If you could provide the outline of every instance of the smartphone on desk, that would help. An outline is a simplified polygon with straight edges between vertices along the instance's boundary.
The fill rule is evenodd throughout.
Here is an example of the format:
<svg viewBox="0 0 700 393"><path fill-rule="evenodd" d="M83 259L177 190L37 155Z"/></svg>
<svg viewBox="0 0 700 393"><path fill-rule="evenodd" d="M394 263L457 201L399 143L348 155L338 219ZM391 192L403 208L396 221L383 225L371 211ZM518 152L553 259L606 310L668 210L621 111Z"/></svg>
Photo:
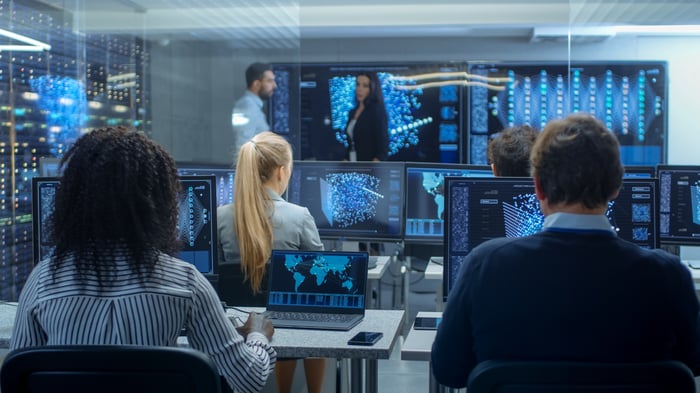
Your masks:
<svg viewBox="0 0 700 393"><path fill-rule="evenodd" d="M436 330L438 326L441 321L441 317L416 317L414 324L414 330Z"/></svg>
<svg viewBox="0 0 700 393"><path fill-rule="evenodd" d="M364 331L358 333L347 342L348 345L360 345L369 346L373 345L381 339L384 333L378 332L368 332Z"/></svg>

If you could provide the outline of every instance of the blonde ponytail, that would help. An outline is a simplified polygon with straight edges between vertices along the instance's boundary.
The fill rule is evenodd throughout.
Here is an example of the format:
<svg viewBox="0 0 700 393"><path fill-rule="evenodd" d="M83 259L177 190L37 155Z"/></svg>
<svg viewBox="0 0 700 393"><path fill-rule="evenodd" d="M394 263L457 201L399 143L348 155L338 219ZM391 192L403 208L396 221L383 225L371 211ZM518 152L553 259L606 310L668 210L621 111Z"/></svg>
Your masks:
<svg viewBox="0 0 700 393"><path fill-rule="evenodd" d="M266 189L265 184L279 167L288 165L291 160L291 148L285 139L271 132L263 132L241 146L238 157L234 188L234 211L235 215L234 224L241 257L241 268L254 293L259 292L266 267L266 263L270 256L273 242L273 235L271 219L272 210L272 203Z"/></svg>

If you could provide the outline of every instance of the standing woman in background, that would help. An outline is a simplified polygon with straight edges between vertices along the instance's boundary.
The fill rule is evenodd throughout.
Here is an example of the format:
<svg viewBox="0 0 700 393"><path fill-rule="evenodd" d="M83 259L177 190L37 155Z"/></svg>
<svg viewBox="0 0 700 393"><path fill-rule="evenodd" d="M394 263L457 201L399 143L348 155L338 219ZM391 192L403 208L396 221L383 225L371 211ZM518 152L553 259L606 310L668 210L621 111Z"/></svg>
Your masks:
<svg viewBox="0 0 700 393"><path fill-rule="evenodd" d="M351 161L386 161L388 153L388 123L381 86L377 74L362 72L356 78L355 98L357 105L349 112L346 130L349 147L345 159Z"/></svg>
<svg viewBox="0 0 700 393"><path fill-rule="evenodd" d="M315 222L308 209L288 202L281 198L287 187L292 173L292 150L288 142L277 134L268 131L258 134L241 146L238 156L234 188L234 203L217 208L219 232L220 260L231 269L241 268L241 279L220 282L221 291L225 292L228 286L235 286L258 299L262 298L266 288L265 280L267 265L272 249L315 250L323 249ZM304 359L308 393L320 393L322 387L326 358ZM297 360L278 360L276 367L276 380L279 393L290 393ZM237 302L242 299L224 299Z"/></svg>

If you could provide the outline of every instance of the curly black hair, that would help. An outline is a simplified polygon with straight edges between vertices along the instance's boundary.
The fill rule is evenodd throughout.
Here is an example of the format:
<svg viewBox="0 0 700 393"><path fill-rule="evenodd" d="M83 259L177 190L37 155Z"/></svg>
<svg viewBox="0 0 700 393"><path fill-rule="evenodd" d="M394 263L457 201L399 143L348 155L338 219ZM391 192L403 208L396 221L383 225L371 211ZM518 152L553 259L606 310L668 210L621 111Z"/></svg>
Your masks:
<svg viewBox="0 0 700 393"><path fill-rule="evenodd" d="M132 270L141 274L149 274L157 262L159 251L173 255L178 249L177 221L180 186L175 161L165 149L142 134L126 127L95 129L79 138L61 159L62 178L56 194L55 209L50 221L49 237L56 246L52 260L54 272L68 260L75 265L80 278L94 272L100 282L109 277L114 270L116 259L125 258Z"/></svg>

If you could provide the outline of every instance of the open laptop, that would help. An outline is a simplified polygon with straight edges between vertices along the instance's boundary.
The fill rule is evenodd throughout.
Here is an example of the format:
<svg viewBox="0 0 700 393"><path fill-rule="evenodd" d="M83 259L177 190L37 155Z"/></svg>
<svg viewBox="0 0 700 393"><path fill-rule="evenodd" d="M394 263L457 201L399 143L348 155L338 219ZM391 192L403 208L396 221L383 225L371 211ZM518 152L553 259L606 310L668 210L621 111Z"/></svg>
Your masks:
<svg viewBox="0 0 700 393"><path fill-rule="evenodd" d="M266 315L276 328L298 328L336 330L349 330L360 322L365 315L368 256L366 252L277 250L273 250L268 271L269 279L269 290Z"/></svg>

